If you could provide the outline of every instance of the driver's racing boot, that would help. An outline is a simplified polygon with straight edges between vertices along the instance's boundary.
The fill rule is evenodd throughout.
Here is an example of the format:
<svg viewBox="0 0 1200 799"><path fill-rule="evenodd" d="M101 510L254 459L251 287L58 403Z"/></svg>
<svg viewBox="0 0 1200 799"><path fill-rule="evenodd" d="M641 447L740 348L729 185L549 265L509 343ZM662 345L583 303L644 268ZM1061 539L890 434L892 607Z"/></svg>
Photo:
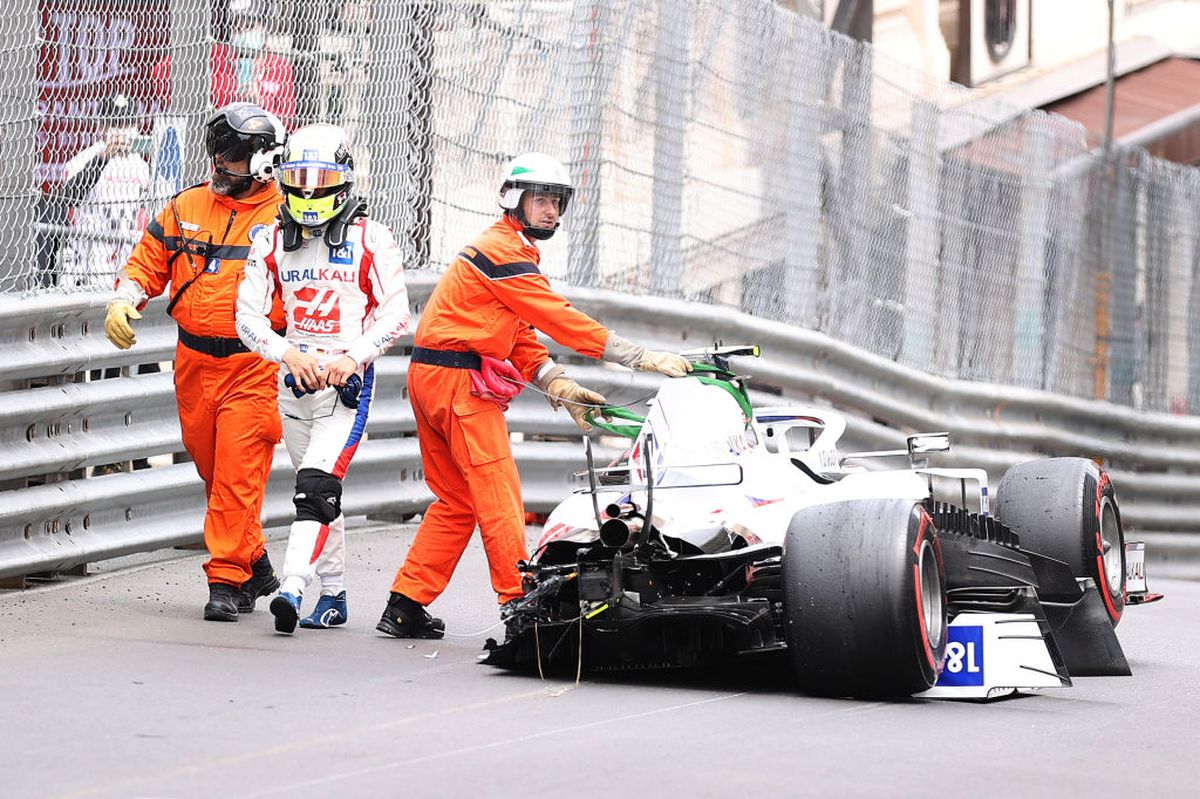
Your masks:
<svg viewBox="0 0 1200 799"><path fill-rule="evenodd" d="M262 556L251 565L252 575L241 587L237 603L238 612L243 613L253 612L257 598L271 594L280 588L280 582L277 577L270 562L267 552L264 550Z"/></svg>
<svg viewBox="0 0 1200 799"><path fill-rule="evenodd" d="M398 638L414 638L435 639L442 638L444 634L444 622L440 619L431 617L422 605L400 593L392 592L384 612L376 628L379 631Z"/></svg>
<svg viewBox="0 0 1200 799"><path fill-rule="evenodd" d="M209 599L204 608L204 620L219 621L234 622L238 621L238 587L229 584L215 582L209 584Z"/></svg>
<svg viewBox="0 0 1200 799"><path fill-rule="evenodd" d="M348 619L348 611L345 590L336 595L322 594L310 615L300 620L300 626L309 629L319 629L328 628L345 624Z"/></svg>
<svg viewBox="0 0 1200 799"><path fill-rule="evenodd" d="M286 592L280 592L271 602L269 608L274 618L274 627L277 632L291 635L295 630L299 616L301 601L300 596Z"/></svg>

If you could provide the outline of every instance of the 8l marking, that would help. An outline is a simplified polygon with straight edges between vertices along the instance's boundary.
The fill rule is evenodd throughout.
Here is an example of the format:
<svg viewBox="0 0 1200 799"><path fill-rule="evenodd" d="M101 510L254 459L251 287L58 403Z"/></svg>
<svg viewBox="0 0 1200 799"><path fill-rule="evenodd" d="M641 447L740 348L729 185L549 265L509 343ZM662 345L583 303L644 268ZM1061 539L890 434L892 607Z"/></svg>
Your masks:
<svg viewBox="0 0 1200 799"><path fill-rule="evenodd" d="M936 684L943 686L979 686L984 684L984 651L982 626L969 625L949 626L944 668Z"/></svg>

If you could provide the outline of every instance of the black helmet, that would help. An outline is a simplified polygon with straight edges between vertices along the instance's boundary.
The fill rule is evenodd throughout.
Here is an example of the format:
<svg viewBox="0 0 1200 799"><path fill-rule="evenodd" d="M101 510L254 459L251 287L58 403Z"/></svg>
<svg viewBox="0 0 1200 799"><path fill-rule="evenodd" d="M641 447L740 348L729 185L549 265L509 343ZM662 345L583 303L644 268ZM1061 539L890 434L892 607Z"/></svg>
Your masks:
<svg viewBox="0 0 1200 799"><path fill-rule="evenodd" d="M259 180L265 182L272 179L273 170L287 138L285 128L279 119L259 106L251 103L239 102L227 105L217 110L206 123L205 146L210 159L218 155L227 161L240 161L249 159L249 173Z"/></svg>

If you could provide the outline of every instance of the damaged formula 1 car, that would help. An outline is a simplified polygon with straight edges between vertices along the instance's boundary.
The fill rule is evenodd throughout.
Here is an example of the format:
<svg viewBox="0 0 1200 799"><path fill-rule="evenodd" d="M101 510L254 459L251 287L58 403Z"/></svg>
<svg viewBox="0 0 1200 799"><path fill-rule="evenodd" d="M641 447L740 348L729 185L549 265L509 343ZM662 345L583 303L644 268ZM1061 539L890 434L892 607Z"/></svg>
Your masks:
<svg viewBox="0 0 1200 799"><path fill-rule="evenodd" d="M541 669L556 666L596 671L697 666L754 654L785 651L802 691L819 695L869 697L908 696L987 699L1025 689L1070 686L1072 677L1131 673L1114 631L1126 605L1158 598L1146 592L1142 544L1125 542L1113 486L1105 472L1087 459L1057 457L1011 467L999 485L997 514L990 513L987 475L982 469L929 467L928 454L949 450L947 433L910 435L907 450L840 454L837 448L846 420L831 409L805 406L753 408L743 379L730 370L729 356L757 354L757 347L729 347L688 354L696 369L689 377L664 380L644 419L621 408L608 408L596 425L634 444L612 467L596 468L587 441L587 487L565 499L550 515L533 558L521 564L526 595L504 607L506 639L488 641L482 662L504 668ZM896 456L909 458L908 468L878 468Z"/></svg>

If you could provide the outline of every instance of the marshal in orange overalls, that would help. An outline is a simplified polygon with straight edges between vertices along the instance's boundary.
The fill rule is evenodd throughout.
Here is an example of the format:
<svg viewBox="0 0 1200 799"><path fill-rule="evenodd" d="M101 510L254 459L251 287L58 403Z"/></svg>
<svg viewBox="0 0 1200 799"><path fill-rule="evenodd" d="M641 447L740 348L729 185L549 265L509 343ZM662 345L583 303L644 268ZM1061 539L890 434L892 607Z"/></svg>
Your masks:
<svg viewBox="0 0 1200 799"><path fill-rule="evenodd" d="M480 530L489 564L492 584L501 604L523 594L516 562L527 557L524 517L519 478L503 413L495 403L472 396L469 371L424 363L412 363L408 373L409 394L415 414L426 481L437 498L426 512L405 561L396 576L391 590L425 606L434 600L445 588L477 524ZM539 270L540 250L522 234L520 224L506 214L458 256L439 282L423 312L415 336L415 345L434 350L476 353L511 362L528 382L550 357L546 348L536 340L534 327L580 353L598 359L604 352L609 331L552 290Z"/></svg>
<svg viewBox="0 0 1200 799"><path fill-rule="evenodd" d="M203 537L211 558L204 566L209 582L239 586L251 577L251 566L265 551L260 511L276 444L281 440L282 430L276 407L278 365L246 350L235 329L236 293L254 233L273 222L280 197L272 184L241 200L214 194L206 183L183 191L152 221L118 278L118 295L124 281L132 280L148 298L163 293L169 282L174 305L171 312L179 327L174 376L183 443L205 484L207 503ZM277 297L270 317L275 328L283 328L283 312Z"/></svg>

